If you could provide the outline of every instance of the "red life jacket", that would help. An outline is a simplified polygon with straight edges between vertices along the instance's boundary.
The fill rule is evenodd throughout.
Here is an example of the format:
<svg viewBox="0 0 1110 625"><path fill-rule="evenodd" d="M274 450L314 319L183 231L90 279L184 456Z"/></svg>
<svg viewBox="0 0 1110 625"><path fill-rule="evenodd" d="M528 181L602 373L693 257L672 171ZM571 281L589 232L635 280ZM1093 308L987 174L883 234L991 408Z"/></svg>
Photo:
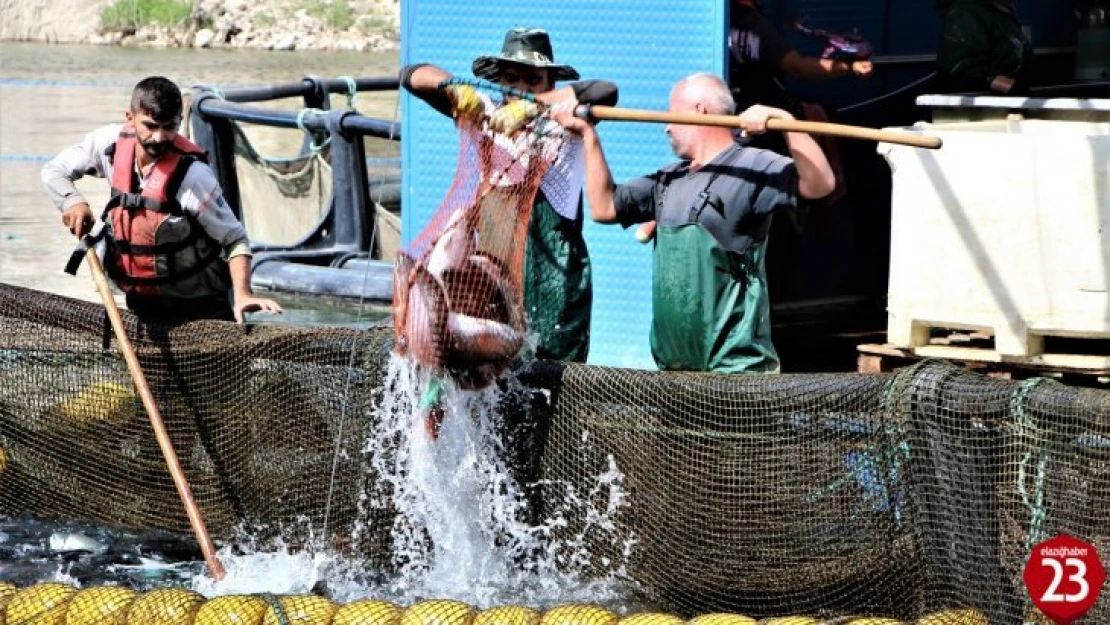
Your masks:
<svg viewBox="0 0 1110 625"><path fill-rule="evenodd" d="M126 292L144 295L158 295L159 286L181 281L203 270L220 255L220 246L204 232L194 216L183 211L176 197L188 169L196 161L207 162L205 151L181 135L177 135L171 148L155 162L143 188L139 189L135 166L137 139L132 125L126 125L108 152L112 165L111 188L112 196L105 209L104 217L110 226L108 272L120 288ZM166 227L170 217L179 217L173 228Z"/></svg>

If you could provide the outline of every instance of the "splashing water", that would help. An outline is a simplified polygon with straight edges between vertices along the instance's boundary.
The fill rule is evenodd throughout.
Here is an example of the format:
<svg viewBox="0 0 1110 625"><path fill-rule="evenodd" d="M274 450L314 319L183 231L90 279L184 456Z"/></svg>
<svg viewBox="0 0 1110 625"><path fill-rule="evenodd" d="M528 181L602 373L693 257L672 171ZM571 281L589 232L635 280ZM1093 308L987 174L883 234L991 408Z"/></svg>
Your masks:
<svg viewBox="0 0 1110 625"><path fill-rule="evenodd" d="M303 594L311 592L318 583L327 576L327 571L341 561L327 552L294 551L279 540L276 544L264 549L254 545L244 549L242 554L234 554L230 546L221 549L217 555L227 574L219 582L206 575L195 577L192 586L194 590L208 597L238 594L258 594L263 593L286 594Z"/></svg>
<svg viewBox="0 0 1110 625"><path fill-rule="evenodd" d="M377 427L365 448L378 479L365 503L373 507L389 506L397 513L392 529L393 562L398 573L381 589L391 595L408 599L423 597L452 598L480 606L525 599L534 606L569 601L620 602L623 563L612 563L606 576L586 575L591 558L585 550L588 532L606 532L610 543L620 538L611 519L623 504L622 475L611 458L608 472L598 478L596 491L580 497L566 484L563 503L553 517L536 524L528 522L530 512L525 487L515 478L502 435L505 430L497 406L505 393L526 393L517 380L510 378L504 390L494 387L477 392L462 391L448 382L439 401L444 414L437 438L430 437L425 426L426 409L420 406L421 392L432 380L397 356L392 357L374 417ZM584 528L577 535L559 540L553 538L575 514ZM596 511L590 503L608 490L608 506ZM624 538L626 556L633 543Z"/></svg>

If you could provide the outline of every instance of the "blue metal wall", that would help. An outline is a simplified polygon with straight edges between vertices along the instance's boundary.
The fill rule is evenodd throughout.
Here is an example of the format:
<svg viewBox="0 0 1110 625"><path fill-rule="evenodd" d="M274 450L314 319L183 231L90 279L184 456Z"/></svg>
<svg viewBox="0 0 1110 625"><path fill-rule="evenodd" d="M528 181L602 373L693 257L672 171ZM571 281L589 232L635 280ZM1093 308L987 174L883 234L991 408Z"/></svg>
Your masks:
<svg viewBox="0 0 1110 625"><path fill-rule="evenodd" d="M557 62L572 64L586 78L601 78L618 83L621 93L620 106L664 110L674 81L696 71L724 72L725 3L720 0L613 0L604 3L593 0L519 0L515 2L444 0L407 0L402 3L402 63L431 62L459 76L471 76L470 65L475 56L499 52L505 31L516 26L542 27L550 32ZM648 344L651 303L651 259L649 247L635 243L631 230L595 224L587 219L586 236L595 272L595 298L589 362L593 364L654 369ZM402 94L403 236L406 243L421 230L447 191L455 169L457 140L452 123L409 94ZM660 125L606 122L598 128L617 181L647 173L674 159Z"/></svg>

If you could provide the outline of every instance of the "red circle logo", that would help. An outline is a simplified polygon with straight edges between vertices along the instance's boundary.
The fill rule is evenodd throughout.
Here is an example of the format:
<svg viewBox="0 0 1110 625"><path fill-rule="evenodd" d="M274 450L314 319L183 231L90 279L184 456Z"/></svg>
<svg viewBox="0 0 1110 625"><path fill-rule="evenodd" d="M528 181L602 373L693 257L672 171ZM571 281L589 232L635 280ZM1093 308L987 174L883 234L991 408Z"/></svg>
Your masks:
<svg viewBox="0 0 1110 625"><path fill-rule="evenodd" d="M1024 569L1023 579L1032 600L1042 613L1058 625L1068 625L1086 614L1095 604L1105 582L1106 574L1094 546L1069 535L1059 535L1034 546Z"/></svg>

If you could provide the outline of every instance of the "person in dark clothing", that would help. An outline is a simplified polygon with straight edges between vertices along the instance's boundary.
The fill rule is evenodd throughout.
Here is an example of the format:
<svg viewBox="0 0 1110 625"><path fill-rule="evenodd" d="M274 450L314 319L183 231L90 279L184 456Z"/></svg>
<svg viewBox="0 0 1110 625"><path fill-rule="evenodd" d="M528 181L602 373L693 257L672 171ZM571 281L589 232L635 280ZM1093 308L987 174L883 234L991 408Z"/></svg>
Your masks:
<svg viewBox="0 0 1110 625"><path fill-rule="evenodd" d="M822 122L835 121L821 104L803 101L789 92L786 86L788 77L807 83L815 83L850 76L865 80L872 75L873 65L868 59L847 60L802 55L789 43L763 11L758 0L731 0L728 40L728 84L739 113L759 104L785 110L797 119ZM781 280L779 273L795 266L800 253L803 233L812 213L822 233L832 232L836 218L834 206L847 195L847 183L836 140L831 137L814 137L831 165L836 179L836 186L833 192L819 199L797 198L796 207L783 211L785 219L776 221L770 241L769 257L773 259L769 271L772 283ZM733 133L736 140L752 147L766 149L787 157L792 156L785 135L777 131L743 138L738 131ZM649 224L645 227L649 232L654 225ZM638 232L638 239L648 238Z"/></svg>
<svg viewBox="0 0 1110 625"><path fill-rule="evenodd" d="M592 301L592 270L583 232L582 186L584 174L583 149L579 137L573 136L563 146L554 164L547 170L533 203L525 252L523 279L523 301L530 329L538 335L535 357L543 360L584 363L588 358ZM513 28L506 33L500 54L476 57L471 68L474 75L505 87L530 93L547 106L559 105L572 108L579 103L615 106L619 95L615 84L598 80L579 80L579 73L570 65L556 64L548 32L537 28ZM467 85L439 86L453 74L432 64L420 63L404 67L399 75L403 88L446 116L461 116L478 112L489 113L491 128L500 114L519 101L507 97L505 103L496 103ZM540 476L538 463L546 436L546 421L528 416L541 413L539 409L512 410L504 423L504 437L513 453L511 463L521 484L533 484ZM444 383L434 377L422 397L421 409L427 411L426 428L434 440L444 413L441 405ZM524 396L506 399L526 406L545 404L543 394L528 392ZM557 87L559 81L572 81Z"/></svg>
<svg viewBox="0 0 1110 625"><path fill-rule="evenodd" d="M729 62L729 85L737 104L737 111L742 111L756 104L785 109L799 117L803 117L800 103L787 92L784 83L786 75L805 82L818 82L850 75L868 79L873 69L870 60L857 60L851 61L804 56L792 47L765 16L757 0L732 0L728 38Z"/></svg>
<svg viewBox="0 0 1110 625"><path fill-rule="evenodd" d="M586 155L586 190L593 220L602 223L618 223L625 227L651 221L659 221L653 253L653 319L650 339L653 356L660 370L729 373L778 373L781 365L771 340L770 309L763 256L773 213L792 207L798 198L821 199L833 190L835 183L832 170L814 139L805 133L786 133L791 158L736 143L729 128L671 123L665 130L678 161L650 174L615 185L598 136L590 124L561 109L554 118L564 127L583 136ZM727 115L736 108L726 83L718 76L701 72L681 79L672 90L669 112L693 115ZM738 116L745 133L758 135L766 132L768 119L793 120L789 112L756 104Z"/></svg>
<svg viewBox="0 0 1110 625"><path fill-rule="evenodd" d="M949 92L989 92L1006 95L1026 93L1033 57L1033 48L1019 21L1013 4L1007 0L937 0L936 8L943 22L937 58L937 80L942 90Z"/></svg>

